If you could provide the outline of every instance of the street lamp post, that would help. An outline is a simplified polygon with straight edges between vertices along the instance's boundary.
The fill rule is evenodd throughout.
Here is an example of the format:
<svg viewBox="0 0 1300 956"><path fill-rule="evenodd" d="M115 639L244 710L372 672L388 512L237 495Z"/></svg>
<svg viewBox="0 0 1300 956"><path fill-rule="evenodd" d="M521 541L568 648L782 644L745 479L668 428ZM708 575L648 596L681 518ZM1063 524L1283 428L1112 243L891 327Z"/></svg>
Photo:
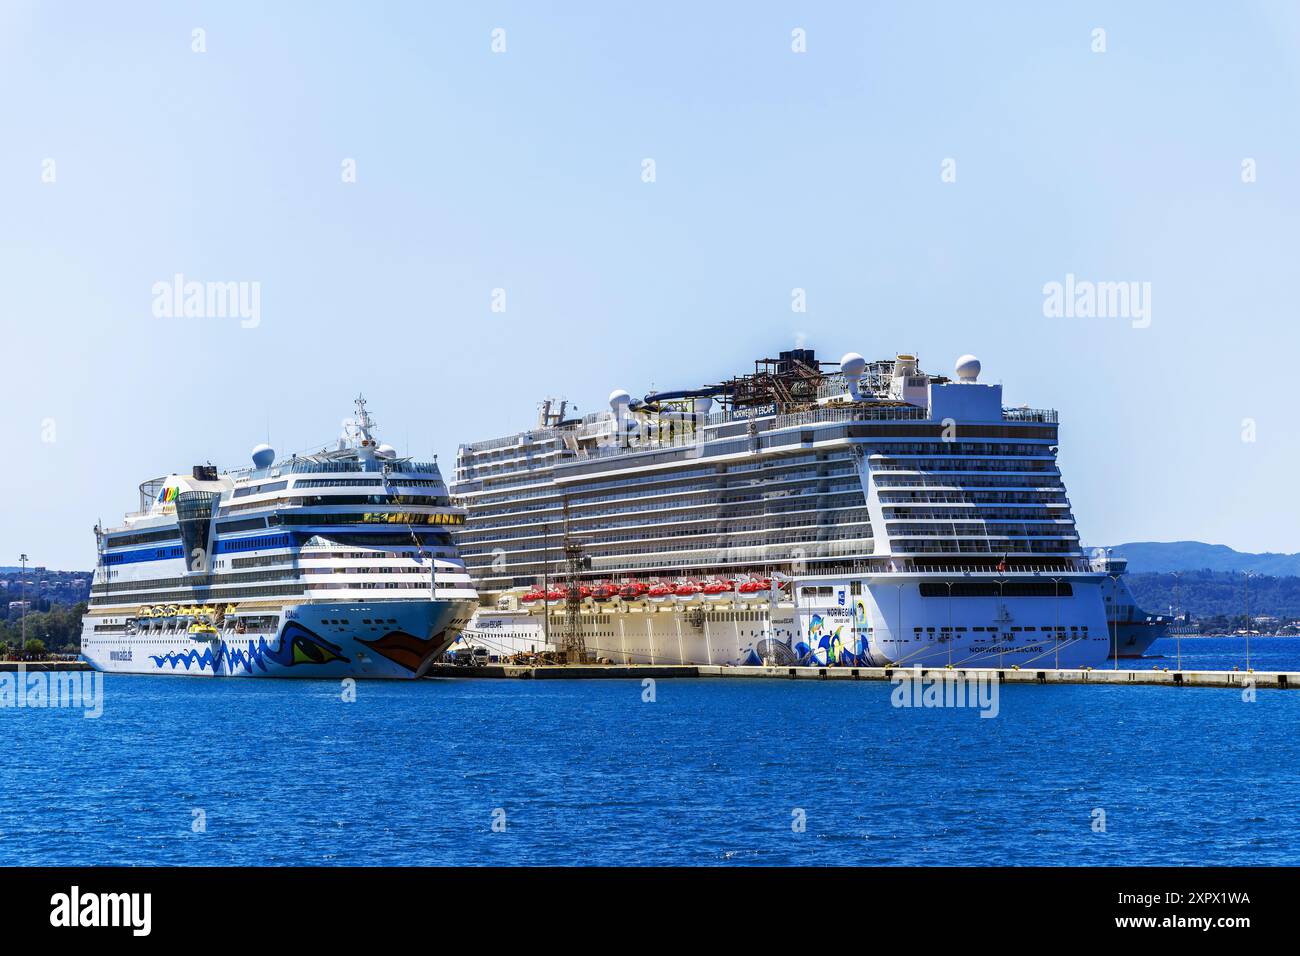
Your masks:
<svg viewBox="0 0 1300 956"><path fill-rule="evenodd" d="M1245 648L1246 666L1248 673L1250 670L1250 647L1251 619L1249 613L1249 580L1253 576L1253 572L1249 571L1244 572L1245 584L1244 602L1245 606Z"/></svg>
<svg viewBox="0 0 1300 956"><path fill-rule="evenodd" d="M952 626L952 593L953 581L947 582L948 596L948 655L948 668L951 669L952 665L952 648L955 635Z"/></svg>
<svg viewBox="0 0 1300 956"><path fill-rule="evenodd" d="M1059 600L1060 596L1059 591L1060 578L1052 578L1055 588L1056 618L1056 625L1054 633L1055 655L1055 666L1058 671L1060 668L1059 653L1061 640L1060 629L1060 607Z"/></svg>
<svg viewBox="0 0 1300 956"><path fill-rule="evenodd" d="M1118 670L1119 653L1117 628L1118 626L1118 607L1115 598L1117 594L1119 575L1107 575L1112 580L1113 586L1111 600L1111 606L1107 610L1108 615L1112 618L1111 630L1114 649L1114 670Z"/></svg>
<svg viewBox="0 0 1300 956"><path fill-rule="evenodd" d="M1172 572L1175 579L1175 606L1174 621L1176 629L1177 665L1177 670L1181 672L1181 628L1178 624L1178 617L1180 610L1180 572Z"/></svg>
<svg viewBox="0 0 1300 956"><path fill-rule="evenodd" d="M21 572L20 587L20 629L21 635L17 654L21 655L25 650L26 645L25 628L26 606L25 594L26 566L28 560L28 555L24 553L20 555Z"/></svg>
<svg viewBox="0 0 1300 956"><path fill-rule="evenodd" d="M1004 590L1005 580L999 580L999 598L997 630L997 645L999 649L999 669L1005 669L1004 652L1005 654L1005 643L1002 628L1006 616Z"/></svg>

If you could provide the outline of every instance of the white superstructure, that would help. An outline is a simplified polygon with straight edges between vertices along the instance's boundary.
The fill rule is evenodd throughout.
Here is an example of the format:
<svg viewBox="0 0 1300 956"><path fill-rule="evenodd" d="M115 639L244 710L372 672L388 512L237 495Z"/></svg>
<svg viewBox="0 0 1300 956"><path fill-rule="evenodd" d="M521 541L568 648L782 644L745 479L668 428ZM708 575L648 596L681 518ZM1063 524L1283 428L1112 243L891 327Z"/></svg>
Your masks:
<svg viewBox="0 0 1300 956"><path fill-rule="evenodd" d="M463 638L496 654L557 650L615 662L779 663L1077 666L1101 663L1110 647L1100 573L1083 553L1057 462L1058 425L1055 411L1004 407L1001 386L979 383L980 362L969 354L958 360L954 379L924 373L912 354L871 362L852 352L832 366L803 348L756 362L754 372L705 388L649 394L637 401L620 389L610 395L610 410L566 420L563 405L549 399L534 430L460 447L451 493L469 514L455 535L482 602Z"/></svg>
<svg viewBox="0 0 1300 956"><path fill-rule="evenodd" d="M236 676L415 677L456 638L478 601L449 531L465 519L463 510L453 507L436 463L413 461L378 443L363 398L335 447L278 461L266 444L253 448L253 468L222 474L209 464L142 483L140 509L115 528L96 528L99 553L82 638L82 656L98 669L114 672Z"/></svg>

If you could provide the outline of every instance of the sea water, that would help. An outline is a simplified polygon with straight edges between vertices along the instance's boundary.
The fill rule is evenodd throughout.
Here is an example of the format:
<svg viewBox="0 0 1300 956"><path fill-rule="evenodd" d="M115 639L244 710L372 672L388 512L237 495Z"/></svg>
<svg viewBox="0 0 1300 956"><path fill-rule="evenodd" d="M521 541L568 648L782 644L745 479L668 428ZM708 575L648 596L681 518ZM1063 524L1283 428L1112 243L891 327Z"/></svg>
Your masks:
<svg viewBox="0 0 1300 956"><path fill-rule="evenodd" d="M992 720L971 708L899 708L889 683L737 679L589 680L439 679L355 684L355 701L339 682L107 675L102 717L87 720L79 709L0 709L0 864L494 864L755 864L1298 864L1300 855L1300 693L1148 686L1003 686Z"/></svg>

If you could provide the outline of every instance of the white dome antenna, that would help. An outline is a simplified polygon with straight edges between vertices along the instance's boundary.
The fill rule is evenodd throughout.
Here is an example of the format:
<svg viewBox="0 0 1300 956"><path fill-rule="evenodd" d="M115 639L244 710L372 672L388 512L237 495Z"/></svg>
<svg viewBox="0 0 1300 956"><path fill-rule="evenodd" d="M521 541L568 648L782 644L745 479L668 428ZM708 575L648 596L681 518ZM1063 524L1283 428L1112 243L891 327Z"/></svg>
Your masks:
<svg viewBox="0 0 1300 956"><path fill-rule="evenodd" d="M959 381L965 383L976 383L982 367L978 358L970 354L964 354L956 361L955 373Z"/></svg>
<svg viewBox="0 0 1300 956"><path fill-rule="evenodd" d="M274 463L275 457L275 453L272 447L266 444L257 444L252 450L251 455L254 467L257 469L265 469L270 467Z"/></svg>
<svg viewBox="0 0 1300 956"><path fill-rule="evenodd" d="M859 389L859 383L866 366L866 359L858 353L851 352L844 355L841 360L840 366L850 397L854 401L860 401L861 397Z"/></svg>

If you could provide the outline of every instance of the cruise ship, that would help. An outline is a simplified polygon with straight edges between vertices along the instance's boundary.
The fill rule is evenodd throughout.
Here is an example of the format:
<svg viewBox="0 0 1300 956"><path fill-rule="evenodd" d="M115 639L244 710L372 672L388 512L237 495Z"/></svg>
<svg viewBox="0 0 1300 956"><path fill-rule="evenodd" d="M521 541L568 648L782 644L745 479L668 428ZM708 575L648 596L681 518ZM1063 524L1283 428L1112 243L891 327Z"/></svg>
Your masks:
<svg viewBox="0 0 1300 956"><path fill-rule="evenodd" d="M1083 551L1058 463L1058 416L1054 410L1004 406L1001 385L981 383L978 359L962 355L952 376L925 373L910 353L872 361L850 352L837 363L819 361L812 349L795 349L715 385L633 396L615 389L606 411L566 418L566 403L547 399L533 429L460 446L451 491L468 516L453 532L481 602L455 649L500 656L552 653L568 660L655 663L1077 667L1103 664L1110 655L1106 590L1117 583Z"/></svg>
<svg viewBox="0 0 1300 956"><path fill-rule="evenodd" d="M392 446L378 443L363 397L335 447L278 461L270 446L255 446L250 468L221 474L210 464L142 483L139 508L115 528L96 528L98 558L82 635L82 657L105 672L202 676L342 678L417 678L453 642L477 606L477 596L450 533L466 516L452 504L437 464L400 457Z"/></svg>

